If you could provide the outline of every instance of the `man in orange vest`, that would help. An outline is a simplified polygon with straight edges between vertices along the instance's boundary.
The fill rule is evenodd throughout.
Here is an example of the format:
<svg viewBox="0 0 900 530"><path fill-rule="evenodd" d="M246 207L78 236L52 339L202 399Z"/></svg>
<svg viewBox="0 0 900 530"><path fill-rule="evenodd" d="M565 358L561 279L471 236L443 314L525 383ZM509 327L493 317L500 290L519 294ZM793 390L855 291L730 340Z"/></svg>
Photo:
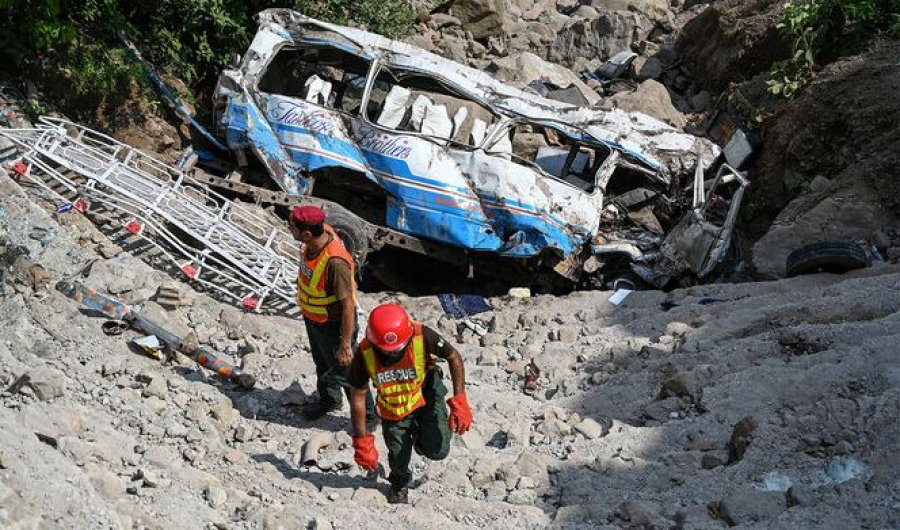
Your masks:
<svg viewBox="0 0 900 530"><path fill-rule="evenodd" d="M373 434L368 432L365 417L365 405L370 379L377 390L376 404L388 453L391 489L388 503L407 503L411 474L409 468L412 450L432 460L443 460L449 452L451 431L461 435L470 428L473 418L465 392L465 375L463 361L457 350L434 331L418 322L411 321L406 311L400 305L388 303L376 307L370 314L365 337L351 363L348 377L351 387L351 420L354 432L355 461L364 469L373 471L377 468L379 456ZM436 364L436 358L444 358L448 363L453 385L453 397L444 403L447 391L442 381L442 372Z"/></svg>
<svg viewBox="0 0 900 530"><path fill-rule="evenodd" d="M347 379L347 368L353 356L358 328L356 314L356 286L354 276L354 261L333 228L325 222L326 213L316 206L299 206L292 209L289 226L292 236L302 244L300 266L297 282L297 300L303 316L316 369L319 401L307 403L303 409L306 419L313 420L341 407L343 393L350 394ZM370 392L366 398L367 417L373 425L376 419L372 397Z"/></svg>

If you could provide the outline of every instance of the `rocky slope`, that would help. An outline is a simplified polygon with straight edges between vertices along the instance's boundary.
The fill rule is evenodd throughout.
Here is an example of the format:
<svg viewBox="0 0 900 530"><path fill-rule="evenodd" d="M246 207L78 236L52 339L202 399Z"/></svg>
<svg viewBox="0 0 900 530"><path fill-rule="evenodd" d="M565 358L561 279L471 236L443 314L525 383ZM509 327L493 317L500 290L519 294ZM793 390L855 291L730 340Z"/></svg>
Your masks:
<svg viewBox="0 0 900 530"><path fill-rule="evenodd" d="M62 214L5 176L0 178L0 226L7 258L12 248L23 247L48 274L35 275L15 264L7 271L0 311L0 382L5 390L26 373L31 381L0 396L0 526L7 528L314 528L395 527L438 528L673 528L768 527L889 528L900 524L900 494L897 490L900 386L896 344L900 338L900 267L885 265L845 276L820 275L760 284L712 285L668 293L637 292L615 307L604 292L582 292L566 297L496 298L493 311L462 321L444 315L436 299L366 293L360 301L364 311L385 300L397 300L459 345L466 361L476 422L472 433L455 438L448 460L430 463L414 456L416 484L409 507L385 504L386 481L367 478L353 464L346 433L348 409L319 422L305 423L297 406L315 386L303 327L294 316L243 313L179 283L189 305L167 310L154 299L158 288L176 281L126 251L106 260L96 252L108 239L77 213ZM171 366L141 355L127 344L138 335L106 336L100 332L101 319L81 312L74 303L42 283L74 277L119 295L178 333L196 332L200 340L228 353L260 380L255 390L245 393L185 360ZM301 463L302 444L324 433L336 433L313 466ZM541 371L537 393L523 393L524 364L532 358Z"/></svg>
<svg viewBox="0 0 900 530"><path fill-rule="evenodd" d="M354 466L347 436L348 410L311 424L298 411L315 385L305 332L296 316L244 313L171 277L148 250L124 238L115 243L79 213L56 214L56 205L32 189L25 190L0 170L0 498L0 528L547 528L897 528L900 524L899 400L900 267L876 260L873 267L843 276L821 275L761 283L711 285L670 292L637 292L615 307L606 292L583 292L564 297L495 298L492 311L459 321L444 314L437 300L382 293L361 296L363 312L386 300L401 300L413 314L457 343L465 358L476 421L473 432L455 439L448 460L433 463L414 457L416 484L409 506L387 506L384 478L367 477ZM596 104L637 104L678 125L701 119L725 84L763 72L766 58L779 50L770 28L781 2L490 0L422 1L421 23L411 41L523 86L538 77L560 87L622 48L638 51L639 94L658 93L658 98L616 96ZM790 248L822 237L867 239L893 260L900 259L892 162L896 156L895 128L885 117L895 114L896 42L830 67L799 101L779 109L751 178L760 204L783 200L785 181L809 180L807 191L783 211L772 232L753 249L758 268L776 277ZM52 288L54 281L75 278L114 294L179 334L195 333L200 341L226 353L260 382L248 393L183 359L169 365L143 355L128 342L139 335L104 336L101 319L83 312ZM175 154L178 134L154 122L149 133L122 139ZM541 370L537 392L523 392L525 366L531 359ZM163 285L184 293L184 305L167 307L157 293ZM329 441L311 466L302 461L304 443ZM597 84L580 86L589 97Z"/></svg>

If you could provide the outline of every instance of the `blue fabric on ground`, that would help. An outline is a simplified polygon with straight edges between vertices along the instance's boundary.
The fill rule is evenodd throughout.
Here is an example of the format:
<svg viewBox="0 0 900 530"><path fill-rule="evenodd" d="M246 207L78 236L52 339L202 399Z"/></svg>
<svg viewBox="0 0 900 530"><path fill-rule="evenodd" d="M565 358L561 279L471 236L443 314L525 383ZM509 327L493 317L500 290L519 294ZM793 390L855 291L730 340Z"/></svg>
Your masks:
<svg viewBox="0 0 900 530"><path fill-rule="evenodd" d="M489 302L484 298L477 295L463 294L459 295L455 294L446 293L444 294L439 294L438 298L445 312L455 318L460 318L492 310L493 308Z"/></svg>

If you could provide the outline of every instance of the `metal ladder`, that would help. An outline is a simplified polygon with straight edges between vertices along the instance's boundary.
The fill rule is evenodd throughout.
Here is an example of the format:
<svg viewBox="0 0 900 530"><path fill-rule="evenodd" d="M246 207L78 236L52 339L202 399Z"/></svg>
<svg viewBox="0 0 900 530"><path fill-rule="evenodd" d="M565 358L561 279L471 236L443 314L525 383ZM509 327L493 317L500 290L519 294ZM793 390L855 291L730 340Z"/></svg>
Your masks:
<svg viewBox="0 0 900 530"><path fill-rule="evenodd" d="M34 129L0 129L0 135L15 143L22 155L19 163L13 165L13 171L68 202L65 206L82 211L94 200L125 215L124 230L147 241L163 252L189 278L240 302L246 308L258 311L265 302L291 307L295 300L298 263L297 244L277 219L268 219L258 210L230 200L210 190L184 173L108 136L66 120L43 117Z"/></svg>

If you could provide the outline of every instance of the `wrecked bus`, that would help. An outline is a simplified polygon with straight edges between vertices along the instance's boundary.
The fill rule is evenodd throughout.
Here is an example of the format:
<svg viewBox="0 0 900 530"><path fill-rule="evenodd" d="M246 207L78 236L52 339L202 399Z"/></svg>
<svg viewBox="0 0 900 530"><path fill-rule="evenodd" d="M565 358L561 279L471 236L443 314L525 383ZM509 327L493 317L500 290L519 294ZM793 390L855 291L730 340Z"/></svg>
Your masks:
<svg viewBox="0 0 900 530"><path fill-rule="evenodd" d="M222 72L214 96L217 133L243 166L257 166L288 196L314 198L340 214L334 218L352 253L362 262L368 251L390 244L453 261L454 255L476 272L490 264L516 263L591 285L607 284L628 272L658 286L681 273L707 274L710 255L717 259L734 223L720 229L680 230L682 236L710 240L692 242L689 257L678 253L684 242L665 242L666 230L684 219L705 215L704 199L714 194L703 186L703 173L719 158L719 149L708 140L689 135L643 114L577 107L508 86L483 73L409 45L356 29L328 24L285 9L271 9L259 13L259 29L248 50L234 67ZM655 266L661 248L669 249L664 269ZM737 210L741 193L731 193L731 209ZM715 180L747 185L743 177Z"/></svg>

